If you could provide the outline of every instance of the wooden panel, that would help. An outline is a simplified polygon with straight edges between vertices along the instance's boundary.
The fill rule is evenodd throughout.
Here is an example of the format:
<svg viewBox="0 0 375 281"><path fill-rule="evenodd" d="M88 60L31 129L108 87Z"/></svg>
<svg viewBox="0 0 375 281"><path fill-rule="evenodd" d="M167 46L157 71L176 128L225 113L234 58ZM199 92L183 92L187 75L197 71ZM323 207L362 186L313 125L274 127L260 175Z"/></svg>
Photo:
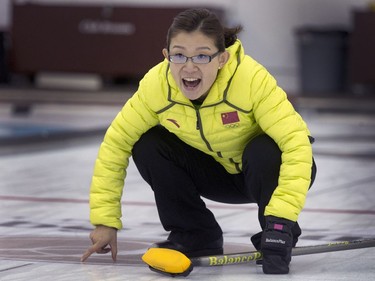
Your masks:
<svg viewBox="0 0 375 281"><path fill-rule="evenodd" d="M368 12L356 11L354 14L354 26L350 41L349 66L349 77L351 83L375 84L375 12Z"/></svg>
<svg viewBox="0 0 375 281"><path fill-rule="evenodd" d="M57 5L37 4L13 4L13 19L12 30L13 50L12 63L14 71L32 74L39 71L60 71L97 73L105 75L118 76L142 76L154 65L163 60L161 49L165 47L166 33L175 15L187 7L172 8L168 7L102 6Z"/></svg>

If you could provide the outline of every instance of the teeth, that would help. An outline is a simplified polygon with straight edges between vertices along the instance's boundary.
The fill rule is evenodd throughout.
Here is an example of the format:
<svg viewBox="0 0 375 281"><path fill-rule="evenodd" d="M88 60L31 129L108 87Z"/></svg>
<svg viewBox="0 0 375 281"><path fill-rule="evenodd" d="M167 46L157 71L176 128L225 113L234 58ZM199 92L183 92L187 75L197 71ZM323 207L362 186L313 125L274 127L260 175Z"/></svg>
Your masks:
<svg viewBox="0 0 375 281"><path fill-rule="evenodd" d="M199 80L200 79L194 78L185 78L183 79L189 82L191 82Z"/></svg>

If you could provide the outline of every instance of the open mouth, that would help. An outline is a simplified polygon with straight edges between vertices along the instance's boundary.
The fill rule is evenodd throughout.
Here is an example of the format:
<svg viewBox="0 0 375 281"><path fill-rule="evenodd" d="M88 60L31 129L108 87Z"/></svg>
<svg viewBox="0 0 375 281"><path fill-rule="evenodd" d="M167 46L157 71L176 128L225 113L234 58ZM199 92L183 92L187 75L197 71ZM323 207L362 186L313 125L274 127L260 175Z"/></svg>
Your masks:
<svg viewBox="0 0 375 281"><path fill-rule="evenodd" d="M182 79L184 86L188 89L193 89L199 85L201 81L201 79L195 78L184 78Z"/></svg>

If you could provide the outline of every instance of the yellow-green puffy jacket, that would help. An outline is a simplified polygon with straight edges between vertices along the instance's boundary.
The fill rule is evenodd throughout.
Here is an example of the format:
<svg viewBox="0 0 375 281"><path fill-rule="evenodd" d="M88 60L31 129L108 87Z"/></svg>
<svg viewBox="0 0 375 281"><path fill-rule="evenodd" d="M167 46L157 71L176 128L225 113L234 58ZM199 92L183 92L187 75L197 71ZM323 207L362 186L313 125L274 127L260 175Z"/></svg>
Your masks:
<svg viewBox="0 0 375 281"><path fill-rule="evenodd" d="M282 162L279 178L279 183L265 211L265 215L272 215L296 221L304 203L310 180L312 161L312 151L308 136L309 132L305 123L287 99L283 90L277 86L275 79L258 63L250 57L244 54L241 42L237 42L226 50L230 53L230 58L226 65L220 70L217 78L203 104L197 109L179 90L169 71L169 62L165 60L150 70L141 81L137 92L130 98L109 127L100 148L96 162L91 186L90 201L90 218L93 225L101 224L121 229L121 198L129 159L133 146L143 133L159 123L188 144L208 154L225 167L228 172L233 174L241 172L242 166L241 159L244 148L249 141L257 135L266 133L275 140L282 152Z"/></svg>

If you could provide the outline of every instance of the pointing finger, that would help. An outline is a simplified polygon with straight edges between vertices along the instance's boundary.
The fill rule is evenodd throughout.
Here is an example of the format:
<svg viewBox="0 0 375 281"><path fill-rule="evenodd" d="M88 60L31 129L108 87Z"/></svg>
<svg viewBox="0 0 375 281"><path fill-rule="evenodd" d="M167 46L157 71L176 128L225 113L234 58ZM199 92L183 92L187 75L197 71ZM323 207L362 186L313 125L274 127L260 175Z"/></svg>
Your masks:
<svg viewBox="0 0 375 281"><path fill-rule="evenodd" d="M83 262L94 253L96 252L101 253L107 253L109 252L109 248L108 250L104 249L105 245L105 243L103 243L100 241L99 241L94 244L95 245L90 246L82 256L81 258L81 262Z"/></svg>
<svg viewBox="0 0 375 281"><path fill-rule="evenodd" d="M95 252L91 250L91 246L90 248L86 250L86 252L82 255L81 259L81 263L82 262L86 261L88 257L90 257L92 253L93 253Z"/></svg>

